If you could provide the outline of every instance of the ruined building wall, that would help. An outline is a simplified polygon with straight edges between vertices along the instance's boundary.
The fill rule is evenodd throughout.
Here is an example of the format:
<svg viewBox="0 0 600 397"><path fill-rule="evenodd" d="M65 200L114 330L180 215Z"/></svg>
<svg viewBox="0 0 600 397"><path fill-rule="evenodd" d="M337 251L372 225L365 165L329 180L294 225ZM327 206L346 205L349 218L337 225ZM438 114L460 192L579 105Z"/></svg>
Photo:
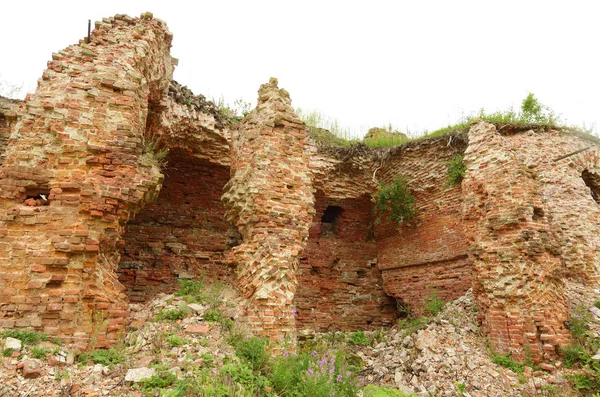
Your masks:
<svg viewBox="0 0 600 397"><path fill-rule="evenodd" d="M599 141L592 137L571 132L551 130L546 132L531 131L505 136L519 161L535 173L536 180L541 184L541 194L544 199L550 225L558 240L560 247L560 258L564 265L564 276L576 278L584 282L597 284L600 280L600 235L596 232L600 227L600 176Z"/></svg>
<svg viewBox="0 0 600 397"><path fill-rule="evenodd" d="M229 167L214 164L190 155L179 149L172 150L167 158L168 164L164 170L165 180L157 200L146 206L126 227L123 250L119 267L119 281L127 287L127 294L132 302L146 301L159 292L171 292L178 287L177 280L201 277L215 277L226 278L230 269L225 264L225 244L229 225L225 220L225 211L220 200L223 188L229 179Z"/></svg>
<svg viewBox="0 0 600 397"><path fill-rule="evenodd" d="M471 276L472 266L467 254L468 245L464 237L461 212L462 194L460 186L447 186L447 162L464 150L465 143L456 137L448 144L448 137L408 144L381 165L375 174L378 180L390 182L400 175L404 176L414 198L418 216L414 221L401 223L398 227L384 218L375 228L378 248L378 266L382 273L385 291L396 298L403 304L409 305L414 315L422 312L424 299L433 295L435 291L442 300L447 301L463 295L471 286Z"/></svg>
<svg viewBox="0 0 600 397"><path fill-rule="evenodd" d="M10 128L12 124L16 121L16 110L21 101L17 100L10 99L0 96L0 166L2 166L3 161L7 143L10 135Z"/></svg>
<svg viewBox="0 0 600 397"><path fill-rule="evenodd" d="M25 99L5 152L5 159L0 172L0 318L1 327L32 327L52 335L74 336L83 348L92 333L97 341L97 346L109 345L125 322L127 299L114 273L119 261L118 243L124 223L146 203L156 196L163 177L150 152L145 154L143 142L149 108L157 115L163 108L173 67L169 52L172 36L164 23L145 13L141 19L119 16L97 23L89 44L73 45L53 55L35 93ZM31 207L23 204L25 199L45 194L49 205Z"/></svg>
<svg viewBox="0 0 600 397"><path fill-rule="evenodd" d="M298 272L298 289L294 300L297 311L297 328L321 331L332 331L366 329L373 329L391 325L396 317L396 307L395 300L384 293L381 273L377 266L377 246L372 226L372 203L368 194L364 194L359 197L337 198L328 198L322 190L317 190L315 197L315 207L316 211L309 233L309 241L302 255Z"/></svg>
<svg viewBox="0 0 600 397"><path fill-rule="evenodd" d="M225 219L225 210L220 200L224 187L230 177L229 136L229 126L212 103L208 102L200 95L194 96L187 88L171 81L166 109L149 127L150 135L160 140L160 148L171 150L165 159L167 164L163 171L165 176L162 188L157 200L149 204L126 225L119 269L119 281L127 287L127 293L131 301L140 302L145 301L160 292L172 291L178 287L177 280L200 277L228 278L232 268L225 265L225 254L228 225Z"/></svg>
<svg viewBox="0 0 600 397"><path fill-rule="evenodd" d="M242 238L242 243L231 250L227 260L237 267L237 283L246 300L247 322L249 327L258 333L280 341L295 334L295 319L293 311L293 300L297 285L296 273L300 254L306 243L309 228L314 212L309 144L306 130L302 121L294 115L288 92L278 88L276 78L260 87L257 108L246 117L239 130L235 131L232 140L232 178L226 186L223 201L227 209L227 218L238 230Z"/></svg>
<svg viewBox="0 0 600 397"><path fill-rule="evenodd" d="M561 278L562 267L560 246L550 220L552 215L547 203L543 186L535 170L519 159L520 146L513 146L507 137L500 135L493 124L481 123L469 130L469 146L465 155L467 174L462 186L464 192L463 217L465 222L467 239L472 243L471 253L474 269L474 290L483 332L488 335L493 349L500 352L510 352L517 358L523 358L526 345L535 361L554 358L558 350L568 342L570 335L565 325L570 315L564 295L564 284Z"/></svg>

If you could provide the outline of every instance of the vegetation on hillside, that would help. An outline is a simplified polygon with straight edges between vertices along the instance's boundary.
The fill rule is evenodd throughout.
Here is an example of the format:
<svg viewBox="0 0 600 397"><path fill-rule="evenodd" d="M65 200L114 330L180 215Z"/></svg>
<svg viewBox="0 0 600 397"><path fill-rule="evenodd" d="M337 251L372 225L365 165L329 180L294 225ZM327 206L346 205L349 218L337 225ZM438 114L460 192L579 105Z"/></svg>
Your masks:
<svg viewBox="0 0 600 397"><path fill-rule="evenodd" d="M533 93L529 93L521 104L520 110L515 110L511 107L504 111L488 112L483 108L460 119L454 124L446 126L431 132L425 131L422 135L411 137L394 130L389 126L379 130L387 130L390 134L380 136L375 139L368 138L361 140L348 138L348 130L340 128L340 124L337 120L326 117L317 111L305 112L299 109L298 116L304 120L316 141L335 147L345 147L363 144L370 147L391 147L414 141L418 141L467 131L472 123L479 121L485 121L501 125L511 124L510 125L526 127L547 127L568 128L564 123L556 113L548 107L539 102ZM593 133L591 129L584 127L569 126L568 127L589 134Z"/></svg>

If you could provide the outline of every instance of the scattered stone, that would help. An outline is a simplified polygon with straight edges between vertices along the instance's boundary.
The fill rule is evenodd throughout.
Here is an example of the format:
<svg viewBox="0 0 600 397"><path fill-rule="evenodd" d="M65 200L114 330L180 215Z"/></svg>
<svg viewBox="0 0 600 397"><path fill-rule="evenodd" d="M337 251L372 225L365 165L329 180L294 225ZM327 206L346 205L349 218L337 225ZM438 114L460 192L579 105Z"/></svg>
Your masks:
<svg viewBox="0 0 600 397"><path fill-rule="evenodd" d="M17 352L21 351L22 346L22 342L18 339L10 337L7 337L5 341L4 348L5 350L10 349Z"/></svg>
<svg viewBox="0 0 600 397"><path fill-rule="evenodd" d="M207 325L191 325L186 328L185 332L189 334L201 334L203 335L208 333L210 329L211 328Z"/></svg>
<svg viewBox="0 0 600 397"><path fill-rule="evenodd" d="M188 308L198 315L203 315L206 309L206 307L200 304L194 303L192 303L187 305Z"/></svg>
<svg viewBox="0 0 600 397"><path fill-rule="evenodd" d="M37 361L31 360L27 360L23 362L23 377L26 379L31 379L39 377L41 373L41 367L39 362Z"/></svg>
<svg viewBox="0 0 600 397"><path fill-rule="evenodd" d="M125 382L135 383L139 383L143 379L151 378L155 374L156 370L153 368L142 367L142 368L129 369L125 377Z"/></svg>

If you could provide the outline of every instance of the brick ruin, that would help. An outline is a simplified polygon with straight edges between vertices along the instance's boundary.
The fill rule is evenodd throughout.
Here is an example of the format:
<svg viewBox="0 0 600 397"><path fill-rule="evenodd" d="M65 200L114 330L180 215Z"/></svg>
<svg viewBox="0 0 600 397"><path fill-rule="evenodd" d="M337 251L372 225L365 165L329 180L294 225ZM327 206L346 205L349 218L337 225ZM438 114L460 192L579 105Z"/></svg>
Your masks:
<svg viewBox="0 0 600 397"><path fill-rule="evenodd" d="M206 276L232 280L244 298L244 321L253 332L278 341L293 338L297 330L322 331L368 330L395 324L399 304L421 314L424 300L433 290L444 300L455 299L473 287L482 329L495 349L521 358L527 349L536 361L552 359L571 337L565 325L571 316L564 294L564 279L571 278L597 284L600 278L600 237L593 232L600 224L600 169L598 140L570 131L475 124L467 131L416 141L391 149L334 148L316 142L292 108L290 96L274 79L260 87L257 107L240 123L230 122L209 102L171 80L176 61L169 53L172 37L165 23L147 13L136 19L121 15L98 22L89 42L83 40L53 55L34 92L21 101L0 100L0 328L31 328L63 337L83 349L93 337L97 347L110 346L126 324L128 302L145 302L157 293L176 290L178 280ZM372 196L381 181L390 181L400 174L406 177L417 208L417 219L398 225L374 222ZM447 186L447 161L462 153L468 170L461 185Z"/></svg>

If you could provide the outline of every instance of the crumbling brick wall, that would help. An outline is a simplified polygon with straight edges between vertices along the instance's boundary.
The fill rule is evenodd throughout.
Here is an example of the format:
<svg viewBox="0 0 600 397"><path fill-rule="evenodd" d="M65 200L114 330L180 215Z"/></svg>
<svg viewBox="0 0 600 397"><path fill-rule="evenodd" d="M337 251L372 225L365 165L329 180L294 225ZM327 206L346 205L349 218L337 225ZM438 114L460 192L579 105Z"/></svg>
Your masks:
<svg viewBox="0 0 600 397"><path fill-rule="evenodd" d="M464 194L463 213L467 238L472 244L471 253L474 269L474 290L483 332L488 335L493 349L500 352L511 352L515 358L523 358L525 350L529 350L533 359L538 361L554 358L560 348L568 342L570 335L565 326L569 313L564 294L564 284L561 278L562 269L560 245L550 220L551 214L548 207L542 181L538 179L536 169L519 158L520 145L513 147L508 139L500 135L495 126L487 123L480 123L469 130L469 146L465 154L467 173L462 185Z"/></svg>
<svg viewBox="0 0 600 397"><path fill-rule="evenodd" d="M97 24L88 44L82 41L53 55L35 93L25 99L5 153L5 159L0 174L0 327L32 327L52 335L74 338L83 348L91 337L98 346L109 345L125 322L127 299L115 273L119 260L118 242L124 225L144 204L156 197L163 177L150 152L145 152L143 143L149 107L158 115L164 104L173 68L169 52L172 36L163 22L146 13L139 19L120 15ZM42 194L46 196L48 205L26 207L24 200Z"/></svg>
<svg viewBox="0 0 600 397"><path fill-rule="evenodd" d="M372 203L369 195L365 194L359 197L337 198L327 197L323 191L318 190L315 196L315 204L316 214L312 222L307 246L303 252L298 272L298 289L294 300L297 311L297 323L298 329L322 331L368 330L392 325L397 315L396 304L394 299L385 294L380 270L377 266L377 245L373 231L372 212Z"/></svg>
<svg viewBox="0 0 600 397"><path fill-rule="evenodd" d="M260 87L257 108L247 116L238 130L232 132L231 181L226 185L223 201L227 210L227 218L238 230L242 237L242 243L231 250L227 261L237 266L237 283L247 303L245 320L251 329L276 341L280 341L295 334L295 319L293 311L293 300L297 286L297 272L299 257L306 243L309 227L314 214L314 201L312 189L309 143L304 123L295 116L289 95L285 90L278 88L276 78Z"/></svg>
<svg viewBox="0 0 600 397"><path fill-rule="evenodd" d="M21 101L7 98L0 96L0 168L2 165L3 161L7 143L9 138L10 132L10 128L12 124L16 119L16 110Z"/></svg>
<svg viewBox="0 0 600 397"><path fill-rule="evenodd" d="M225 211L220 200L223 188L229 179L230 173L229 167L212 163L206 160L195 157L181 149L174 149L169 153L167 166L164 170L165 180L158 198L148 205L127 224L124 236L124 245L119 266L119 281L127 287L127 294L132 302L143 302L160 292L172 292L178 285L177 280L200 277L212 277L227 278L230 268L225 265L225 255L228 224L225 219Z"/></svg>
<svg viewBox="0 0 600 397"><path fill-rule="evenodd" d="M390 182L399 176L404 176L414 198L418 217L413 221L403 223L397 226L383 217L381 223L376 226L378 253L378 265L382 272L385 291L399 300L400 304L408 306L414 315L423 312L424 299L433 297L435 293L441 299L445 301L451 300L463 295L471 286L471 278L472 266L467 254L468 245L465 241L463 229L461 208L462 196L460 186L448 186L447 162L464 150L465 143L458 137L444 137L423 142L418 142L406 145L402 151L395 152L377 171L375 175L378 180Z"/></svg>

